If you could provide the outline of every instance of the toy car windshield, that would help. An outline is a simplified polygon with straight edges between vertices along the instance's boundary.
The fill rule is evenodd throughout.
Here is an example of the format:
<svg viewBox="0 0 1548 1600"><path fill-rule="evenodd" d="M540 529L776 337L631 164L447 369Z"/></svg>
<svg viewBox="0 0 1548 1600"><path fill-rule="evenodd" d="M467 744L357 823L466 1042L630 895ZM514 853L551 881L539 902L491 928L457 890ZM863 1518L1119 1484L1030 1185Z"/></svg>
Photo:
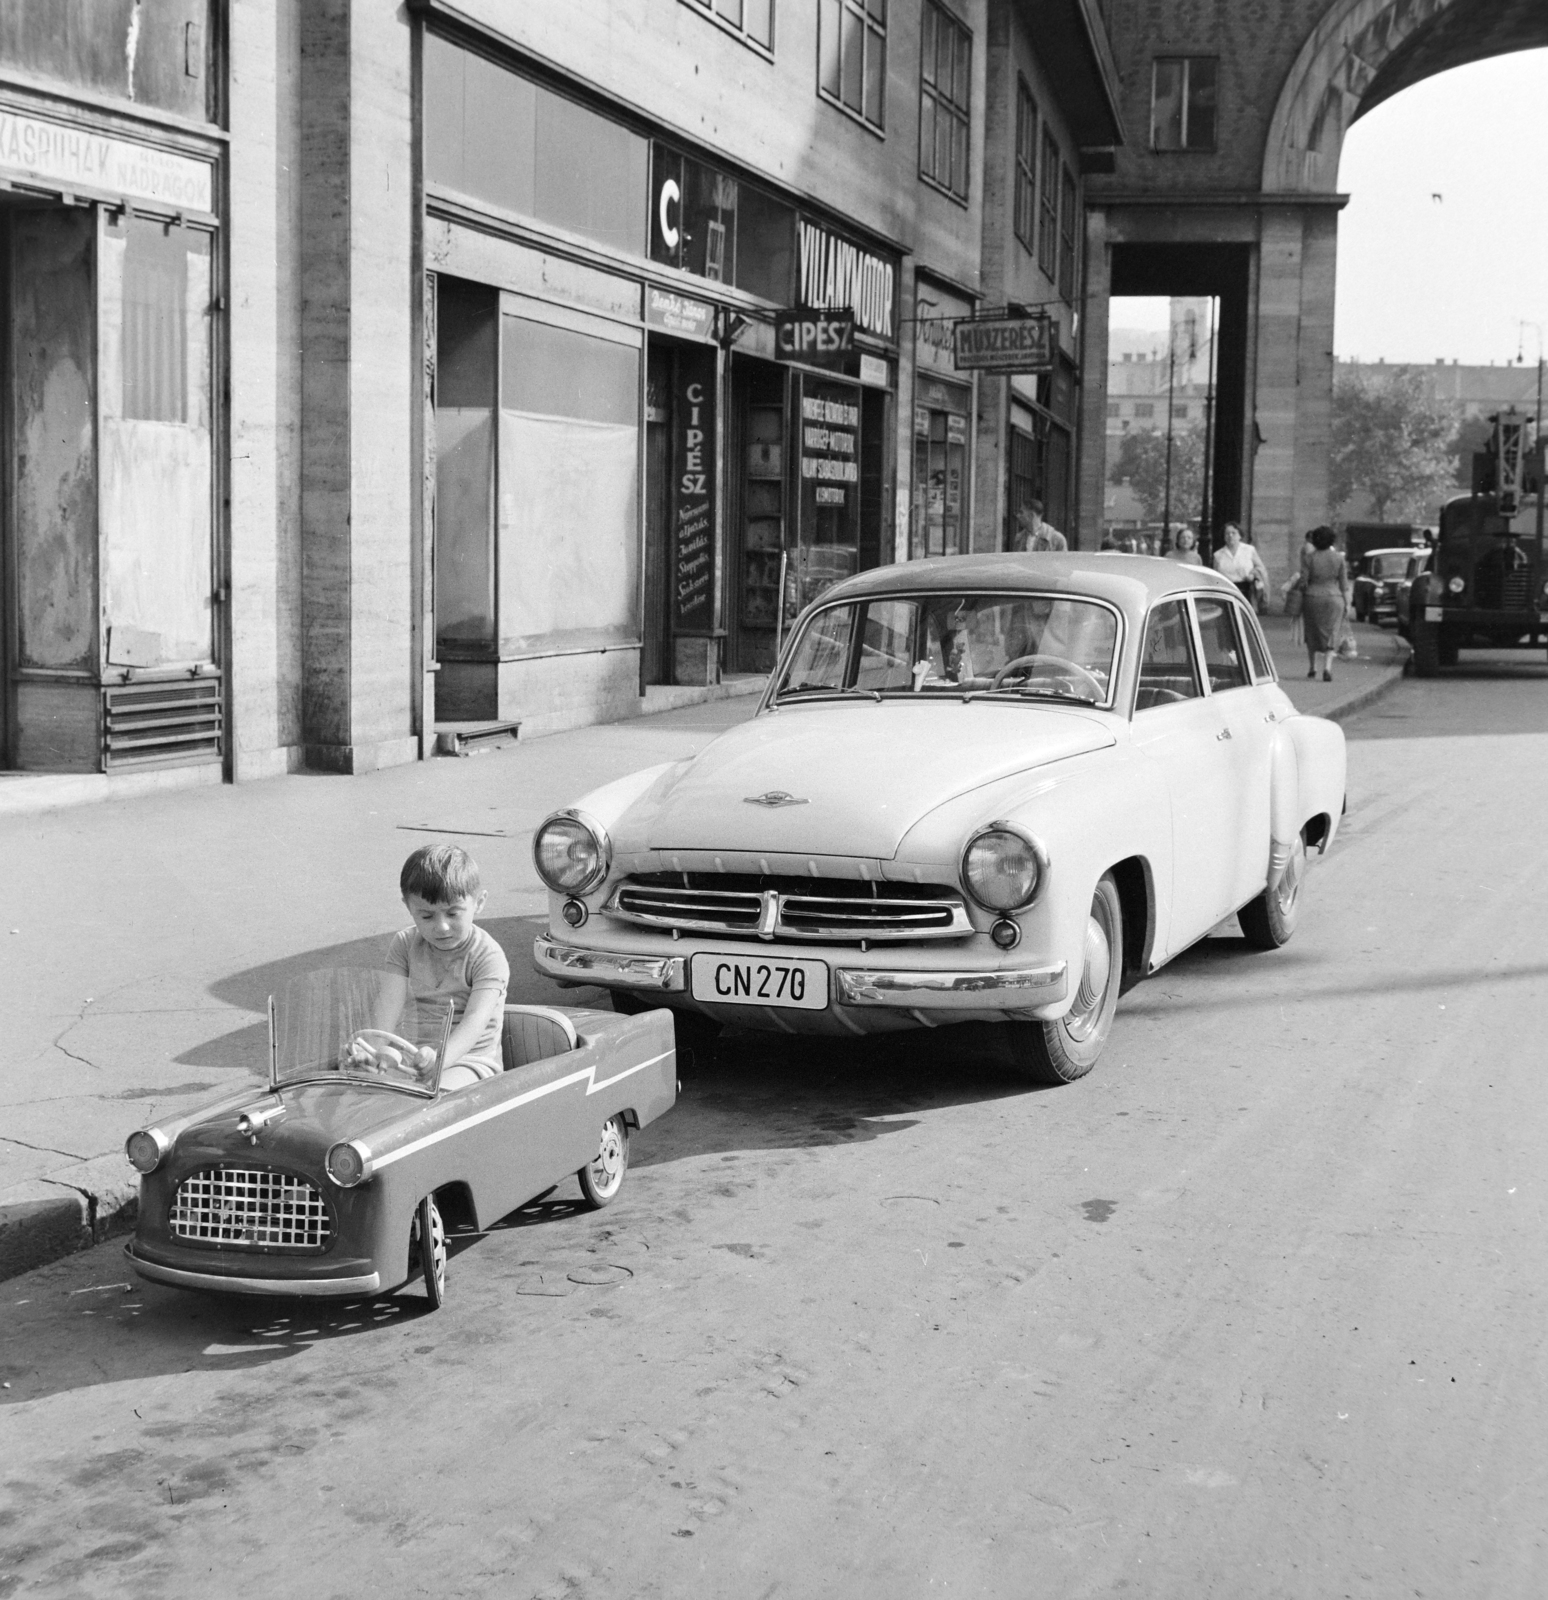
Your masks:
<svg viewBox="0 0 1548 1600"><path fill-rule="evenodd" d="M324 969L290 981L270 1002L270 1089L306 1082L337 1082L342 1078L432 1099L437 1094L453 1013L452 1001L417 1003L400 974L359 969Z"/></svg>

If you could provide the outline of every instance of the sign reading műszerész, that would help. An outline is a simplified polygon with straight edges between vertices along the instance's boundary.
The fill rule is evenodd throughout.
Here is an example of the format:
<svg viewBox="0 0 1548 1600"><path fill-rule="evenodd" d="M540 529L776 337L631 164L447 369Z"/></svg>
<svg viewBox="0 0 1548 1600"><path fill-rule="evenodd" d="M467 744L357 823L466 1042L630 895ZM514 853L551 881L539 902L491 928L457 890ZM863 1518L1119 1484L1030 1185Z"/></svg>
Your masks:
<svg viewBox="0 0 1548 1600"><path fill-rule="evenodd" d="M1031 373L1051 370L1053 356L1052 321L1044 317L965 320L954 323L954 362L957 370L979 370L1015 373Z"/></svg>
<svg viewBox="0 0 1548 1600"><path fill-rule="evenodd" d="M821 365L843 357L853 348L855 317L852 309L826 310L801 307L776 313L775 322L775 355L777 360Z"/></svg>

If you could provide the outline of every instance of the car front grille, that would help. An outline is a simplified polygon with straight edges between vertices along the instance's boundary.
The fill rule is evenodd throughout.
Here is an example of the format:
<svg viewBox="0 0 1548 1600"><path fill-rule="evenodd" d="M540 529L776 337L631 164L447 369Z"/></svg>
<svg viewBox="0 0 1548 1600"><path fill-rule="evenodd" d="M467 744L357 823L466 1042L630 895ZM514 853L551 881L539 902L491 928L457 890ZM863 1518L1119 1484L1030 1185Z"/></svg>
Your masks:
<svg viewBox="0 0 1548 1600"><path fill-rule="evenodd" d="M974 933L962 895L944 886L861 882L850 880L763 877L743 874L673 873L640 875L629 879L614 892L605 909L608 914L639 925L697 933L820 942L891 942L961 938Z"/></svg>
<svg viewBox="0 0 1548 1600"><path fill-rule="evenodd" d="M186 1242L287 1249L321 1249L331 1241L331 1219L319 1187L304 1179L266 1167L217 1166L198 1170L179 1185L169 1218L173 1235Z"/></svg>

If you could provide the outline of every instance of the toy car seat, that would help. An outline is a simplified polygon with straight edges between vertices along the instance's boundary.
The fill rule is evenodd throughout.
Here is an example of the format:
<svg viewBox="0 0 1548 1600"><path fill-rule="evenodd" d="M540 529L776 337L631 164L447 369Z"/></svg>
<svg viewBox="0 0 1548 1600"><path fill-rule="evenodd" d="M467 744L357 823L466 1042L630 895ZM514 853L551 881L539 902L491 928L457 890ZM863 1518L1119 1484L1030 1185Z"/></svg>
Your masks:
<svg viewBox="0 0 1548 1600"><path fill-rule="evenodd" d="M545 1006L508 1005L504 1009L501 1043L503 1068L508 1071L577 1049L578 1038L571 1020L563 1011Z"/></svg>

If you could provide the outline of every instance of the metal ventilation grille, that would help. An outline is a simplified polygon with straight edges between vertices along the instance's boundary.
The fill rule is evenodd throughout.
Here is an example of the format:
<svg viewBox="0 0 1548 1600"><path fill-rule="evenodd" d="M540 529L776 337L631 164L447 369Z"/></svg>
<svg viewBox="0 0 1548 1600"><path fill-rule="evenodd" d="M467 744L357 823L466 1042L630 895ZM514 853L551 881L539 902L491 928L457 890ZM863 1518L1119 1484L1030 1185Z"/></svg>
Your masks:
<svg viewBox="0 0 1548 1600"><path fill-rule="evenodd" d="M309 1181L272 1169L223 1166L198 1170L180 1184L169 1218L173 1235L188 1242L301 1249L322 1249L331 1239L331 1221L320 1190Z"/></svg>
<svg viewBox="0 0 1548 1600"><path fill-rule="evenodd" d="M105 766L119 769L127 765L186 764L220 759L222 739L222 701L220 677L211 676L194 679L104 687L103 730Z"/></svg>

